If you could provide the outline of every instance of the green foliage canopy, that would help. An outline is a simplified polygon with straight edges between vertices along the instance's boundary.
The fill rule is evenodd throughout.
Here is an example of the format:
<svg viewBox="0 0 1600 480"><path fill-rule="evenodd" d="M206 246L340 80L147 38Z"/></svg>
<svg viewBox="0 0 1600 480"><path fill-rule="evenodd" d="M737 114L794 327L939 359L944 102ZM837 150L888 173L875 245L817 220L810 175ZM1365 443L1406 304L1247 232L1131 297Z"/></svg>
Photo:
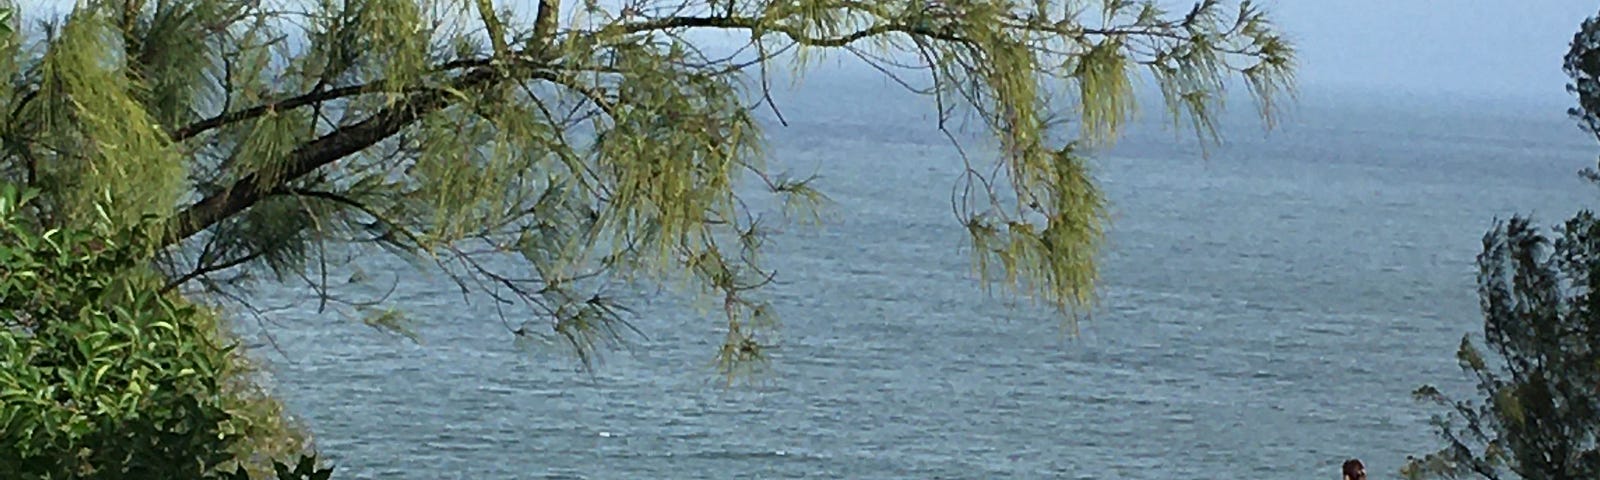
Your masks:
<svg viewBox="0 0 1600 480"><path fill-rule="evenodd" d="M53 230L39 234L17 221L32 206L34 197L7 184L0 188L0 470L9 479L176 479L248 478L244 468L233 469L238 475L225 474L227 466L248 467L272 460L266 440L276 435L273 413L247 409L234 387L240 373L232 345L226 344L205 312L172 295L156 293L163 280L148 268L141 244L153 225L144 223L112 228L104 217L90 229Z"/></svg>
<svg viewBox="0 0 1600 480"><path fill-rule="evenodd" d="M1135 109L1133 81L1142 74L1155 79L1171 116L1210 138L1226 85L1242 79L1267 115L1292 82L1293 50L1255 4L1204 0L1170 11L1155 1L907 0L540 1L526 10L494 7L489 0L119 0L80 2L65 18L38 28L18 28L0 61L11 88L0 91L6 122L0 126L0 176L46 192L33 223L40 228L86 224L99 203L116 222L154 215L168 223L158 258L173 287L222 294L270 270L280 281L301 281L333 301L327 266L348 245L375 244L451 275L464 291L482 291L527 313L515 332L542 332L574 346L586 363L597 345L621 339L624 309L601 291L608 281L683 280L717 305L728 335L718 357L728 370L758 359L773 312L754 292L773 277L758 256L768 231L735 190L752 181L797 206L815 208L825 197L807 181L770 172L763 161L762 129L755 118L775 67L801 76L820 55L852 56L896 79L921 78L926 87L910 87L937 100L941 128L960 112L976 117L1000 147L988 161L968 157L953 210L970 235L972 254L984 287L995 281L1057 307L1067 318L1091 303L1105 207L1081 151L1113 139ZM730 48L716 48L715 36L735 39Z"/></svg>

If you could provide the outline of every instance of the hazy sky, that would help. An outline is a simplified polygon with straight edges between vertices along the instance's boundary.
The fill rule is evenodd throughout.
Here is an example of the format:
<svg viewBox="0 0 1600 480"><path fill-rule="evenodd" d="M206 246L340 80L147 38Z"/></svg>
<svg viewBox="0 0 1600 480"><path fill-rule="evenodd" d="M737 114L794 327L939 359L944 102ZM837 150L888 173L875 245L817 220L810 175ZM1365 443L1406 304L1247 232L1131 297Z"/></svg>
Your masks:
<svg viewBox="0 0 1600 480"><path fill-rule="evenodd" d="M1301 49L1300 75L1303 86L1330 85L1369 87L1380 89L1431 90L1466 94L1520 97L1565 102L1566 75L1561 71L1562 58L1583 19L1600 12L1600 1L1583 0L1272 0L1263 3Z"/></svg>
<svg viewBox="0 0 1600 480"><path fill-rule="evenodd" d="M1587 0L1257 0L1268 8L1301 49L1300 76L1303 87L1340 86L1511 97L1566 103L1561 60L1568 43L1583 19L1600 11L1600 2ZM19 0L25 10L42 5L57 7L73 4L71 0ZM1176 8L1189 0L1171 0L1166 3ZM522 3L522 0L496 0L497 4Z"/></svg>

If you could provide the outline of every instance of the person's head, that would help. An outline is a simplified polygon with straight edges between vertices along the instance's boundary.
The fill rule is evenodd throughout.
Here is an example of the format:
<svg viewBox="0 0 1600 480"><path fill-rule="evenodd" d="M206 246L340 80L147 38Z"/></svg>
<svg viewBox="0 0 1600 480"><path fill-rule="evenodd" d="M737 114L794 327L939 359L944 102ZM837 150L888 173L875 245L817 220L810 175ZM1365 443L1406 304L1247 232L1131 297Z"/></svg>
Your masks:
<svg viewBox="0 0 1600 480"><path fill-rule="evenodd" d="M1360 460L1352 458L1344 462L1342 467L1343 473L1343 480L1366 480L1366 477L1364 465Z"/></svg>

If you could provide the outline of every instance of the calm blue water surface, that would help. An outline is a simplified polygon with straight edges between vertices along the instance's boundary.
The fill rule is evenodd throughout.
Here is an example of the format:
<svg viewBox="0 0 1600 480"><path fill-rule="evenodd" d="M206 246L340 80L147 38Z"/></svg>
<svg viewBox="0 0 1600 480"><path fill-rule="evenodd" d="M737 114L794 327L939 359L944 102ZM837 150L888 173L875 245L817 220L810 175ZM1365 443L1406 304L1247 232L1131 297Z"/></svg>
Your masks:
<svg viewBox="0 0 1600 480"><path fill-rule="evenodd" d="M1480 329L1471 262L1494 218L1529 212L1550 224L1593 202L1593 190L1574 175L1600 153L1560 110L1463 99L1412 99L1341 92L1308 93L1282 127L1265 134L1240 102L1224 127L1228 143L1204 157L1189 135L1165 129L1158 111L1148 110L1126 138L1094 163L1115 215L1104 260L1101 307L1073 339L1048 312L979 293L948 200L960 160L926 115L933 110L877 84L810 84L788 98L790 127L770 130L776 169L824 174L818 185L837 202L825 227L790 227L769 246L781 283L769 290L785 321L773 373L759 386L724 389L708 363L721 337L717 321L670 295L641 292L636 323L649 337L611 355L593 376L576 372L570 356L515 342L486 303L465 304L449 280L418 274L379 259L364 264L371 276L400 280L394 297L422 322L420 347L336 315L316 315L299 290L268 290L261 297L296 307L273 314L282 354L266 351L283 395L312 428L344 478L576 478L609 479L722 478L1283 478L1336 478L1338 462L1353 455L1366 461L1374 478L1389 478L1405 456L1435 447L1425 408L1408 397L1420 383L1436 383L1464 393L1452 353L1462 335Z"/></svg>

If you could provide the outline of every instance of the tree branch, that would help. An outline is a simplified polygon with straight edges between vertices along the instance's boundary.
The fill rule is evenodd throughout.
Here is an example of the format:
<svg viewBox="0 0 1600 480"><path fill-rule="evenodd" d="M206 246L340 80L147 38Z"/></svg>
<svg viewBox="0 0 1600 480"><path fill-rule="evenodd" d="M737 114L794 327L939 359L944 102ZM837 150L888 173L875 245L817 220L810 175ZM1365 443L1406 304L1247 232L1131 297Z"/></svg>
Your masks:
<svg viewBox="0 0 1600 480"><path fill-rule="evenodd" d="M177 213L160 247L167 247L178 243L253 205L286 181L298 178L386 139L428 114L448 106L451 92L471 89L489 84L499 78L492 69L480 68L458 77L448 89L431 89L411 96L359 123L341 128L297 148L272 169L282 174L269 176L258 171L247 174L219 193L213 194Z"/></svg>
<svg viewBox="0 0 1600 480"><path fill-rule="evenodd" d="M273 111L289 110L316 103L347 97L380 92L386 88L382 81L318 91L242 110L224 113L180 128L172 133L172 140L182 141L209 130L246 120L256 118Z"/></svg>
<svg viewBox="0 0 1600 480"><path fill-rule="evenodd" d="M531 41L536 51L543 57L548 45L553 41L559 15L559 0L539 0L536 15L533 34Z"/></svg>
<svg viewBox="0 0 1600 480"><path fill-rule="evenodd" d="M865 38L891 33L904 33L930 37L953 42L966 42L967 40L951 34L899 23L888 23L880 24L844 35L830 38L815 38L807 36L798 30L780 25L773 25L770 21L749 17L669 17L659 19L623 24L601 29L602 33L618 32L624 34L630 34L681 28L711 28L775 32L784 34L797 43L815 47L837 47L844 46Z"/></svg>
<svg viewBox="0 0 1600 480"><path fill-rule="evenodd" d="M494 57L507 58L511 53L506 41L506 31L493 9L492 0L477 0L476 7L490 37Z"/></svg>
<svg viewBox="0 0 1600 480"><path fill-rule="evenodd" d="M573 79L557 74L550 75L536 74L529 77L546 80L554 84L571 90L580 94L591 101L607 115L614 117L617 113L617 105L605 97L602 92L591 87L580 83Z"/></svg>
<svg viewBox="0 0 1600 480"><path fill-rule="evenodd" d="M258 250L247 255L218 264L197 266L195 269L184 275L165 284L159 291L159 293L165 294L194 279L211 273L231 268L254 260L261 257L265 254L266 250Z"/></svg>
<svg viewBox="0 0 1600 480"><path fill-rule="evenodd" d="M313 198L340 204L355 209L372 217L377 221L394 229L394 231L412 243L412 247L423 248L424 242L414 233L403 226L363 203L349 197L335 193L301 188L279 188L272 193L277 194Z"/></svg>
<svg viewBox="0 0 1600 480"><path fill-rule="evenodd" d="M615 25L600 30L600 32L630 34L684 28L708 28L746 30L754 32L774 32L783 34L799 44L816 47L842 47L866 38L892 33L901 33L959 43L970 43L968 39L951 32L930 28L925 24L906 24L885 17L886 22L840 36L823 38L811 37L794 28L774 24L761 18L724 16L712 17L669 17ZM1186 40L1190 37L1174 31L1173 25L1167 24L1135 27L1125 26L1102 28L1084 28L1074 25L1041 22L1012 15L1007 26L1012 29L1079 38L1086 36L1130 36ZM1228 48L1227 53L1244 53ZM877 10L880 17L884 14Z"/></svg>
<svg viewBox="0 0 1600 480"><path fill-rule="evenodd" d="M209 130L258 117L273 111L290 110L312 104L349 97L388 91L388 82L380 79L368 83L317 91L242 110L224 113L183 127L173 132L172 137L174 141L186 140ZM490 61L486 59L462 59L441 64L433 68L433 72L443 72L468 68L479 68L489 65Z"/></svg>

